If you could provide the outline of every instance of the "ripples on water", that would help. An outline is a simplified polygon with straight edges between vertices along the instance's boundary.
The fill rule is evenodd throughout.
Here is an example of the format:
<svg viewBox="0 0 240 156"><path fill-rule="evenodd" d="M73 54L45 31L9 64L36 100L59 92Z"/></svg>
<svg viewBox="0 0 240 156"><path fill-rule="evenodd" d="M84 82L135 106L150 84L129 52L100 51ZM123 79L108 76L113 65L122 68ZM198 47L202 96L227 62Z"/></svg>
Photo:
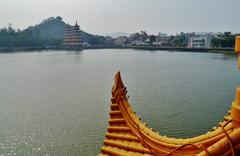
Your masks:
<svg viewBox="0 0 240 156"><path fill-rule="evenodd" d="M52 51L46 51L26 53L26 52L0 54L0 156L57 156L96 155L103 141L106 130L108 116L112 82L116 71L121 70L124 82L129 90L130 101L134 109L149 126L165 135L177 137L190 137L204 133L223 119L234 98L235 87L239 82L239 73L236 68L236 62L235 57L221 54L197 53L190 53L155 51L119 50L85 50L80 52Z"/></svg>

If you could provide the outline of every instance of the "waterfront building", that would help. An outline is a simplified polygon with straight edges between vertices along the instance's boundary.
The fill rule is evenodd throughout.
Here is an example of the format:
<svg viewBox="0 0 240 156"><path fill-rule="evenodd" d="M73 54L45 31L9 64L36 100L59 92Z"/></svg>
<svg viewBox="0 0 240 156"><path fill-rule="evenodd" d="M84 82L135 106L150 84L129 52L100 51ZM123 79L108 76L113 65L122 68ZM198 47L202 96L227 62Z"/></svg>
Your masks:
<svg viewBox="0 0 240 156"><path fill-rule="evenodd" d="M213 35L209 33L202 33L198 34L194 34L190 35L188 42L188 48L211 48L211 41L213 37Z"/></svg>
<svg viewBox="0 0 240 156"><path fill-rule="evenodd" d="M165 46L169 45L170 40L170 36L169 36L165 33L160 33L156 36L156 40L157 41L153 42L153 45L161 46Z"/></svg>
<svg viewBox="0 0 240 156"><path fill-rule="evenodd" d="M63 46L67 48L77 48L82 46L80 34L80 27L77 23L76 21L76 24L74 26L68 25L65 26L64 39Z"/></svg>
<svg viewBox="0 0 240 156"><path fill-rule="evenodd" d="M137 32L137 33L130 34L130 35L129 39L130 43L135 42L144 42L147 38L148 40L148 36L147 32L144 31L140 31L140 33Z"/></svg>
<svg viewBox="0 0 240 156"><path fill-rule="evenodd" d="M126 45L128 41L128 37L124 36L120 36L118 37L114 40L114 44L119 45Z"/></svg>
<svg viewBox="0 0 240 156"><path fill-rule="evenodd" d="M136 46L144 46L146 44L142 41L135 40L137 41L133 41L132 40L131 45Z"/></svg>
<svg viewBox="0 0 240 156"><path fill-rule="evenodd" d="M178 34L176 34L173 38L173 44L172 45L176 47L187 47L188 43L188 39L189 35L190 34L182 32Z"/></svg>

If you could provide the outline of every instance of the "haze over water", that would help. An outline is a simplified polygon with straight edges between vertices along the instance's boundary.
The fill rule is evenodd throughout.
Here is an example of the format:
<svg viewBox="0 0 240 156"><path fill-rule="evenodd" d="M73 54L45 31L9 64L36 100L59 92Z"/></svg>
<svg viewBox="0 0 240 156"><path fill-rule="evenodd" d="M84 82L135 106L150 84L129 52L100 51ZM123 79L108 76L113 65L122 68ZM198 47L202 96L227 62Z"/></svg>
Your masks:
<svg viewBox="0 0 240 156"><path fill-rule="evenodd" d="M156 51L122 50L102 49L104 50L62 51L44 51L9 53L0 54L0 155L36 156L61 155L96 155L99 151L102 144L107 127L111 94L111 89L115 73L120 70L124 82L127 87L130 97L129 101L136 112L148 125L161 134L176 137L192 137L206 132L223 120L235 96L235 88L240 83L239 79L240 73L237 69L235 57L221 54Z"/></svg>

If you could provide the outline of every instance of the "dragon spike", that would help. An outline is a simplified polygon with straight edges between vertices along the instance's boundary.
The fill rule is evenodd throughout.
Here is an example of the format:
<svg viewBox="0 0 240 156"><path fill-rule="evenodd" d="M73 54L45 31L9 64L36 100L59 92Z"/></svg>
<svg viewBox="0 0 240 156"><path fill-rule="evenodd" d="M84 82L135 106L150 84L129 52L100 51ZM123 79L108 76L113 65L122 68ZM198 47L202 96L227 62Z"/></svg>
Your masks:
<svg viewBox="0 0 240 156"><path fill-rule="evenodd" d="M113 92L120 88L124 88L124 85L122 81L120 71L118 71L115 76L115 79L114 84L112 90Z"/></svg>

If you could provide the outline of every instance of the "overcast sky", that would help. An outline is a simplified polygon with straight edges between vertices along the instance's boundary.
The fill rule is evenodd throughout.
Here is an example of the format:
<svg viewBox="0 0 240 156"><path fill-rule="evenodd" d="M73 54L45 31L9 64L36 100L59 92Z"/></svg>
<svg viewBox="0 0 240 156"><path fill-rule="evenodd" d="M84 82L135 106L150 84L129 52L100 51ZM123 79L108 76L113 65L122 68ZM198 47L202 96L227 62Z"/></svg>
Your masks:
<svg viewBox="0 0 240 156"><path fill-rule="evenodd" d="M13 27L23 29L31 25L39 24L44 19L53 16L61 16L65 22L72 24L77 20L83 30L91 33L104 35L113 32L123 32L130 33L145 30L149 33L153 33L164 32L172 34L183 31L188 32L196 31L199 32L212 32L225 31L240 32L240 0L0 0L0 26L1 28L8 25L8 23L12 23Z"/></svg>

